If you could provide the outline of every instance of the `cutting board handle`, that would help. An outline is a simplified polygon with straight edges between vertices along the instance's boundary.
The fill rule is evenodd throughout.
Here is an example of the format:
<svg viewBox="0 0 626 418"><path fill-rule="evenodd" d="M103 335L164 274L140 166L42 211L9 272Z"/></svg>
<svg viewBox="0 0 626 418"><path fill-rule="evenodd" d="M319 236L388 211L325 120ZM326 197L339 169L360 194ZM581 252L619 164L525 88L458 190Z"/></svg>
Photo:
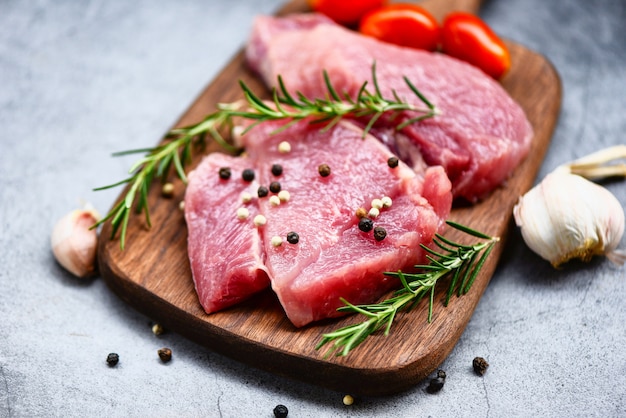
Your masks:
<svg viewBox="0 0 626 418"><path fill-rule="evenodd" d="M461 11L471 13L477 15L484 0L424 0L417 3L433 14L436 19L440 22L442 22L446 15L454 11Z"/></svg>
<svg viewBox="0 0 626 418"><path fill-rule="evenodd" d="M453 11L462 11L471 13L477 15L484 0L424 0L420 1L413 1L428 10L441 23L446 15ZM292 13L298 13L304 10L310 10L307 4L306 0L294 0L289 2L279 10L278 15L284 15ZM392 2L400 2L400 0L396 0Z"/></svg>

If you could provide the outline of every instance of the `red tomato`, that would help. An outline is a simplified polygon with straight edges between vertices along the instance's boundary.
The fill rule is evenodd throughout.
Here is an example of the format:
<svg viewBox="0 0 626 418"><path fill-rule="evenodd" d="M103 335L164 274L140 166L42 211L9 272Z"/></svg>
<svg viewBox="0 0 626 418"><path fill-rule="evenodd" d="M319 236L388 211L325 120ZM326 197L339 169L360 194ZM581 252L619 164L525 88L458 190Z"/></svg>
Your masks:
<svg viewBox="0 0 626 418"><path fill-rule="evenodd" d="M481 19L474 15L456 11L445 18L442 31L442 50L447 54L475 65L494 78L499 79L510 68L510 54L504 43Z"/></svg>
<svg viewBox="0 0 626 418"><path fill-rule="evenodd" d="M326 15L338 23L345 25L357 25L361 17L371 10L384 6L388 0L306 0L312 10Z"/></svg>
<svg viewBox="0 0 626 418"><path fill-rule="evenodd" d="M400 4L394 4L371 11L362 18L359 29L362 34L376 38L380 40L398 45L420 49L431 50L437 49L440 39L440 29L437 21L428 11L415 4Z"/></svg>

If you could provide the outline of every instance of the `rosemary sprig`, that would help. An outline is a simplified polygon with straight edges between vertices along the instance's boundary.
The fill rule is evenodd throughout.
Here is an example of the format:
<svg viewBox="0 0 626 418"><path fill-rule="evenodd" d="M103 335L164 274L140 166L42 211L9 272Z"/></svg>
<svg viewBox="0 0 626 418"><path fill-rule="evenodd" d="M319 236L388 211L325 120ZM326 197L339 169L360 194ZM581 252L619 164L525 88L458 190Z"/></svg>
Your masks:
<svg viewBox="0 0 626 418"><path fill-rule="evenodd" d="M166 180L173 165L177 175L186 183L185 167L191 160L192 153L197 147L205 144L208 136L230 152L238 151L219 133L233 125L233 118L243 118L255 121L242 132L244 133L261 122L283 120L288 122L278 130L285 129L297 121L309 118L312 123L327 123L323 129L328 129L346 117L370 117L367 125L364 129L364 135L368 132L380 117L385 113L407 111L418 113L418 116L409 119L398 125L399 129L411 123L435 116L438 112L435 106L422 95L406 77L404 79L411 90L426 107L421 108L402 100L394 90L392 99L387 99L382 96L376 76L376 63L372 67L373 93L367 89L367 82L363 83L356 97L352 98L347 94L341 96L333 86L326 71L323 75L327 90L326 98L309 99L298 91L293 95L288 91L281 77L278 75L278 88L273 88L271 101L265 101L253 92L242 80L239 83L244 95L246 108L242 110L242 103L218 104L216 111L206 116L201 122L185 127L172 129L165 137L169 141L154 148L126 151L113 155L124 155L134 153L146 153L129 170L130 177L113 184L94 189L103 190L126 184L130 186L124 198L109 211L93 228L110 221L112 225L111 238L113 239L121 227L120 246L124 250L127 226L134 206L137 213L144 212L148 226L150 226L149 208L147 204L149 187L154 179Z"/></svg>
<svg viewBox="0 0 626 418"><path fill-rule="evenodd" d="M448 225L463 232L486 241L470 245L466 245L451 241L438 234L433 243L443 251L439 252L422 245L428 253L429 264L414 266L422 272L413 274L399 272L389 272L384 274L399 278L403 287L391 297L381 302L367 305L354 305L343 299L344 306L339 308L340 311L363 314L367 318L362 322L347 326L323 335L315 349L319 349L327 344L332 343L325 355L327 357L334 353L338 356L345 356L360 344L369 336L384 327L384 335L388 335L398 311L405 309L410 310L427 295L429 299L428 322L431 323L434 300L435 288L439 280L448 275L452 276L444 303L446 307L453 293L461 296L468 292L492 249L499 238L489 236L449 220Z"/></svg>

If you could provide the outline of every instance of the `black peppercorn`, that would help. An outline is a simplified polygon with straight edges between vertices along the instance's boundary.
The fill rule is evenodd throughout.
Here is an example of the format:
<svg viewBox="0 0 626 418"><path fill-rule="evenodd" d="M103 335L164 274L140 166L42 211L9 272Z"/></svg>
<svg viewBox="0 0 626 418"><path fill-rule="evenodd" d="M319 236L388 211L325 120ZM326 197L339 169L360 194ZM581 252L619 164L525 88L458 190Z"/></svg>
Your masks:
<svg viewBox="0 0 626 418"><path fill-rule="evenodd" d="M358 226L361 231L366 232L370 232L373 228L373 222L371 219L367 218L361 218L359 221Z"/></svg>
<svg viewBox="0 0 626 418"><path fill-rule="evenodd" d="M250 169L244 169L242 173L242 178L244 181L249 182L253 181L255 177L255 173L254 170Z"/></svg>
<svg viewBox="0 0 626 418"><path fill-rule="evenodd" d="M297 244L299 241L299 235L295 232L292 231L287 234L287 241L291 244Z"/></svg>
<svg viewBox="0 0 626 418"><path fill-rule="evenodd" d="M429 385L426 389L428 393L433 394L438 392L443 388L445 381L446 380L440 377L438 377L430 380Z"/></svg>
<svg viewBox="0 0 626 418"><path fill-rule="evenodd" d="M286 406L282 405L278 405L274 408L273 412L275 417L278 418L286 418L288 415L288 410Z"/></svg>
<svg viewBox="0 0 626 418"><path fill-rule="evenodd" d="M487 369L489 366L488 362L483 358L481 357L477 357L473 359L473 363L472 363L475 373L481 376L485 374Z"/></svg>
<svg viewBox="0 0 626 418"><path fill-rule="evenodd" d="M281 184L278 182L275 181L270 184L269 189L272 193L279 193L281 190Z"/></svg>
<svg viewBox="0 0 626 418"><path fill-rule="evenodd" d="M387 162L389 167L391 168L395 168L399 165L399 161L397 157L390 157Z"/></svg>
<svg viewBox="0 0 626 418"><path fill-rule="evenodd" d="M172 357L172 350L168 348L162 348L157 351L158 355L161 360L161 361L165 363L170 361Z"/></svg>
<svg viewBox="0 0 626 418"><path fill-rule="evenodd" d="M260 186L257 191L257 194L259 198L261 198L265 197L269 194L269 190L264 186Z"/></svg>
<svg viewBox="0 0 626 418"><path fill-rule="evenodd" d="M226 180L230 178L231 176L231 169L228 167L223 167L219 169L219 176L221 179Z"/></svg>
<svg viewBox="0 0 626 418"><path fill-rule="evenodd" d="M322 164L318 166L318 171L320 175L320 176L325 177L329 176L331 174L331 170L329 166L326 164Z"/></svg>
<svg viewBox="0 0 626 418"><path fill-rule="evenodd" d="M439 392L443 387L445 383L446 375L445 371L440 369L438 370L437 371L437 377L430 380L429 382L429 386L426 388L427 392L433 394Z"/></svg>
<svg viewBox="0 0 626 418"><path fill-rule="evenodd" d="M381 227L375 227L374 230L374 238L378 241L382 241L387 235L387 233L385 229Z"/></svg>
<svg viewBox="0 0 626 418"><path fill-rule="evenodd" d="M108 354L106 361L109 366L112 367L116 366L118 364L119 360L119 355L116 353L112 353Z"/></svg>
<svg viewBox="0 0 626 418"><path fill-rule="evenodd" d="M283 171L283 167L279 164L273 164L271 168L271 171L274 176L278 176L282 175Z"/></svg>

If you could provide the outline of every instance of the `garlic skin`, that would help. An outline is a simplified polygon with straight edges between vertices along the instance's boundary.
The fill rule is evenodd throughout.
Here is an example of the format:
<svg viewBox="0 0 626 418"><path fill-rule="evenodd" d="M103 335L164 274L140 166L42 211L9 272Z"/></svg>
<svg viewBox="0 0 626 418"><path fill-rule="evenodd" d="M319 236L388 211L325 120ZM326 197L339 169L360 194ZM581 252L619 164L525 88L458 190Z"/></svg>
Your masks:
<svg viewBox="0 0 626 418"><path fill-rule="evenodd" d="M516 224L520 227L524 241L536 253L556 267L576 257L586 262L596 255L605 255L614 263L622 265L626 259L626 253L616 249L623 235L625 220L624 211L620 203L610 191L578 175L571 173L567 167L560 167L545 177L544 180L520 198L513 211Z"/></svg>
<svg viewBox="0 0 626 418"><path fill-rule="evenodd" d="M54 227L51 236L51 245L53 253L57 261L67 270L74 275L81 278L89 277L95 273L96 269L97 237L97 233L96 229L89 229L101 218L97 211L88 205L85 208L71 211L59 220Z"/></svg>

